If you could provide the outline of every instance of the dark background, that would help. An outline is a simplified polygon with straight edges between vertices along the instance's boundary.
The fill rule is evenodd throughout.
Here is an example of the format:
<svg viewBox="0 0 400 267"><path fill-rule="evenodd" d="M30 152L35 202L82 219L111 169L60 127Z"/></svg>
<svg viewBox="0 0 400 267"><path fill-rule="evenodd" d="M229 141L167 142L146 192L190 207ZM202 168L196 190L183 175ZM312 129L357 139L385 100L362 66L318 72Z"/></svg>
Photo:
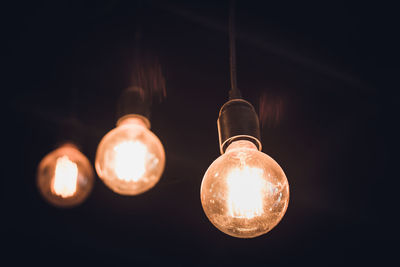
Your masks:
<svg viewBox="0 0 400 267"><path fill-rule="evenodd" d="M50 265L68 264L159 265L279 265L358 266L372 264L381 266L394 263L398 252L397 205L398 186L397 159L393 147L397 136L391 126L398 123L396 110L399 70L399 20L396 6L373 3L317 3L262 1L238 1L236 11L238 83L244 97L262 113L262 133L263 151L273 157L284 169L290 184L291 197L288 210L280 224L267 234L253 239L237 239L224 234L211 225L202 210L199 194L202 177L208 167L219 154L216 124L219 108L227 100L229 85L228 39L227 30L229 2L195 1L145 1L138 5L135 1L59 2L15 2L3 6L3 35L5 76L3 80L3 100L7 107L2 131L6 133L6 147L2 185L2 258L18 263ZM159 183L151 190L139 196L128 197L115 194L96 177L94 189L85 203L73 209L57 209L47 204L38 193L35 182L36 168L41 159L67 137L71 128L84 153L93 164L97 146L102 136L115 126L117 99L122 90L130 85L136 29L139 24L142 32L142 47L159 58L166 80L167 98L152 107L152 131L161 139L166 151L166 169Z"/></svg>

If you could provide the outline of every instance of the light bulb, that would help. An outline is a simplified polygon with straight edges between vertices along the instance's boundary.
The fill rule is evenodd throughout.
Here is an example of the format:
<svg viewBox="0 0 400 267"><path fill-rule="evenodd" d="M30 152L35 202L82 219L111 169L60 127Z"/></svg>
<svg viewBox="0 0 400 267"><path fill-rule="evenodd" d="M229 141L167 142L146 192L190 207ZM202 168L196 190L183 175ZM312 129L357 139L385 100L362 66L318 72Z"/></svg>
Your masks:
<svg viewBox="0 0 400 267"><path fill-rule="evenodd" d="M79 204L83 202L91 192L94 183L93 170L89 161L78 149L77 147L71 144L64 144L64 145L46 155L39 164L37 175L37 183L39 190L42 195L49 203L59 207L71 207Z"/></svg>
<svg viewBox="0 0 400 267"><path fill-rule="evenodd" d="M127 115L120 119L116 127L104 136L97 149L95 165L97 173L107 186L115 192L124 195L136 195L145 192L154 186L159 180L163 172L165 164L165 152L162 144L155 134L150 131L141 116L135 115Z"/></svg>
<svg viewBox="0 0 400 267"><path fill-rule="evenodd" d="M266 233L279 223L286 211L289 199L289 187L287 179L281 167L270 157L264 153L260 152L252 142L245 140L239 140L233 142L227 147L226 152L214 161L210 166L206 172L201 185L201 200L204 211L206 215L213 225L223 232L234 237L245 238L252 238Z"/></svg>

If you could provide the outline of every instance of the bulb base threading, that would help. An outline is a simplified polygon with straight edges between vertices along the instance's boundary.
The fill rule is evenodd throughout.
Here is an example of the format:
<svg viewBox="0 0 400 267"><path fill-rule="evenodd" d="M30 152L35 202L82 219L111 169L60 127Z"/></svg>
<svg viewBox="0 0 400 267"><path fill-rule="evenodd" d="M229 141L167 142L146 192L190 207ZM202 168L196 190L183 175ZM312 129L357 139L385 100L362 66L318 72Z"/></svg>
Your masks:
<svg viewBox="0 0 400 267"><path fill-rule="evenodd" d="M232 99L227 102L221 107L218 120L217 121L219 139L221 154L224 154L228 146L233 142L239 140L246 140L250 141L256 145L260 152L262 147L260 140L261 140L260 136L259 119L253 106L248 102L242 99Z"/></svg>

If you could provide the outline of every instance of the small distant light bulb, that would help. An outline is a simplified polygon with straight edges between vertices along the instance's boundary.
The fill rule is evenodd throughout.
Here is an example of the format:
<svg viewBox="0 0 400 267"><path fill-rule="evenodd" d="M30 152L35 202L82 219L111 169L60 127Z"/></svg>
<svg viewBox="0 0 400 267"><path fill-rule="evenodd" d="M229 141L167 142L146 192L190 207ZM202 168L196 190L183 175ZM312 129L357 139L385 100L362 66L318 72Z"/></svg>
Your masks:
<svg viewBox="0 0 400 267"><path fill-rule="evenodd" d="M45 156L38 166L37 183L39 190L44 198L53 205L60 207L71 207L80 204L87 198L91 191L94 183L93 170L87 158L79 151L77 147L71 144L64 144L64 145Z"/></svg>
<svg viewBox="0 0 400 267"><path fill-rule="evenodd" d="M104 136L97 149L95 165L97 173L107 186L117 193L124 195L136 195L145 192L154 186L159 180L163 172L165 163L165 154L163 146L159 139L149 129L142 117L134 114L125 116L118 121L117 127Z"/></svg>
<svg viewBox="0 0 400 267"><path fill-rule="evenodd" d="M258 117L252 105L247 101L240 99L234 99L229 101L221 108L218 120L218 128L221 152L222 155L213 162L205 173L201 186L201 201L205 214L213 225L226 234L241 238L251 238L259 236L268 232L278 224L287 210L289 199L289 186L288 181L281 167L270 157L261 151L260 135Z"/></svg>

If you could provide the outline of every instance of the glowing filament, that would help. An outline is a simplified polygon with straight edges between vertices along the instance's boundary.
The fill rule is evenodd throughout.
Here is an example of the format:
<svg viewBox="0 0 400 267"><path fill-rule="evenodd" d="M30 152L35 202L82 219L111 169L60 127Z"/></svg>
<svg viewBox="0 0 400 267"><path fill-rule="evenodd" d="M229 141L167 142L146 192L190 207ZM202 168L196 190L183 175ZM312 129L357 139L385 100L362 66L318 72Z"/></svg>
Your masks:
<svg viewBox="0 0 400 267"><path fill-rule="evenodd" d="M227 201L228 205L228 212L230 216L238 218L245 218L250 219L263 214L263 189L265 186L265 182L263 178L263 170L259 168L253 168L246 166L242 168L234 168L228 175L227 180L229 193Z"/></svg>
<svg viewBox="0 0 400 267"><path fill-rule="evenodd" d="M140 180L144 174L146 170L146 159L148 152L147 147L143 143L136 141L126 141L120 143L114 147L115 155L115 171L117 175L118 179L128 182L132 181L136 182Z"/></svg>
<svg viewBox="0 0 400 267"><path fill-rule="evenodd" d="M52 188L54 193L64 198L70 197L74 195L77 189L78 169L77 164L71 161L66 155L57 159L54 178Z"/></svg>

